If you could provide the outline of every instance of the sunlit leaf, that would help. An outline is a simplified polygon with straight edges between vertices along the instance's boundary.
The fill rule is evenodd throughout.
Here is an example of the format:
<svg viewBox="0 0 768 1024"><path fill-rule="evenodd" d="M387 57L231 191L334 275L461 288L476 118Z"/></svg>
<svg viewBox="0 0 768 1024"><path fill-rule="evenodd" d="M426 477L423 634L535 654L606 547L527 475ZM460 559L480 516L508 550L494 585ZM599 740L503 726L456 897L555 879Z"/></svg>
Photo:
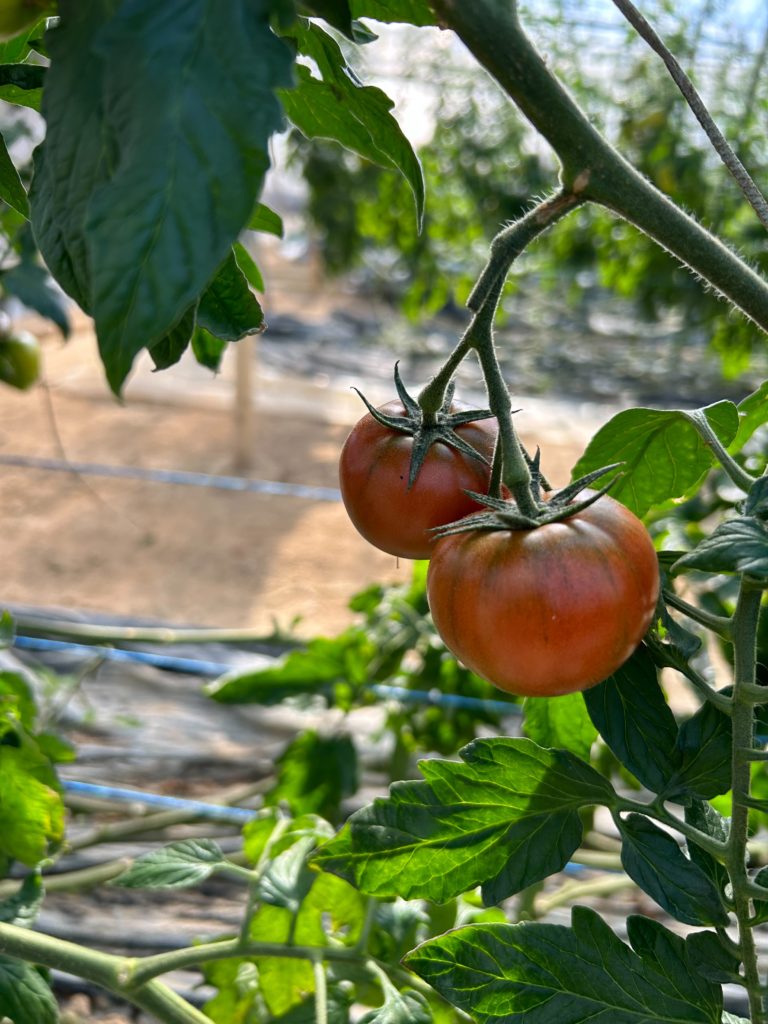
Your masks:
<svg viewBox="0 0 768 1024"><path fill-rule="evenodd" d="M524 703L524 733L541 746L567 749L588 762L592 745L597 735L597 730L590 718L580 692L552 698L527 698Z"/></svg>
<svg viewBox="0 0 768 1024"><path fill-rule="evenodd" d="M563 868L581 840L582 830L578 809L591 804L611 804L616 796L608 781L569 752L543 749L528 739L478 739L461 751L462 762L433 759L419 763L426 781L394 783L388 799L381 799L355 813L339 837L321 849L315 860L323 868L343 876L368 894L444 901L481 885L485 904L493 904Z"/></svg>
<svg viewBox="0 0 768 1024"><path fill-rule="evenodd" d="M128 888L186 888L202 882L225 863L221 848L211 840L184 840L170 844L141 856L124 872L110 884Z"/></svg>
<svg viewBox="0 0 768 1024"><path fill-rule="evenodd" d="M427 941L405 958L407 966L435 988L441 995L481 1024L613 1024L721 1024L722 1001L718 991L707 1004L689 998L691 984L681 971L659 971L625 945L593 910L576 906L572 912L572 926L536 923L467 927Z"/></svg>
<svg viewBox="0 0 768 1024"><path fill-rule="evenodd" d="M611 490L611 495L640 516L644 515L652 506L683 497L691 491L715 462L714 455L694 427L689 414L683 411L667 411L638 408L624 411L613 417L592 439L585 452L572 471L573 480L605 465L621 462L623 475ZM737 408L732 403L723 401L707 407L704 411L711 427L726 447L736 435L739 423Z"/></svg>

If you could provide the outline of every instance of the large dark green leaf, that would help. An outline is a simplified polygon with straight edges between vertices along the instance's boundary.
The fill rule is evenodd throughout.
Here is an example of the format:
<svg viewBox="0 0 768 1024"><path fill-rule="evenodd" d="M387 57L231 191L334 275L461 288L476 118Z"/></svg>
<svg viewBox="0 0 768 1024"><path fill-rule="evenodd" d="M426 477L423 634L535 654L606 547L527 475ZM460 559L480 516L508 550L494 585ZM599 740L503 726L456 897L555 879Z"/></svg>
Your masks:
<svg viewBox="0 0 768 1024"><path fill-rule="evenodd" d="M412 24L418 26L436 25L435 17L427 0L349 0L352 13L355 18L365 17L385 22L400 22Z"/></svg>
<svg viewBox="0 0 768 1024"><path fill-rule="evenodd" d="M225 862L221 849L214 841L204 840L184 840L167 845L143 855L113 881L113 885L130 888L183 888L195 885L206 879L218 868L222 867Z"/></svg>
<svg viewBox="0 0 768 1024"><path fill-rule="evenodd" d="M679 766L669 784L666 796L670 800L682 794L708 799L728 791L731 786L732 729L730 717L711 704L705 704L699 711L681 725L676 746L676 750Z"/></svg>
<svg viewBox="0 0 768 1024"><path fill-rule="evenodd" d="M721 524L692 551L676 561L673 567L674 572L691 569L714 573L729 572L746 573L760 580L768 580L768 523L757 518L744 516L731 519Z"/></svg>
<svg viewBox="0 0 768 1024"><path fill-rule="evenodd" d="M673 838L647 818L638 814L630 814L621 821L622 848L621 857L624 868L629 877L669 913L681 922L696 925L727 925L728 915L722 904L718 890L705 872L685 856Z"/></svg>
<svg viewBox="0 0 768 1024"><path fill-rule="evenodd" d="M0 956L0 1020L7 1018L15 1024L56 1024L59 1020L58 1006L49 986L39 972L29 964Z"/></svg>
<svg viewBox="0 0 768 1024"><path fill-rule="evenodd" d="M149 353L157 370L162 370L176 364L181 358L188 346L194 332L196 319L196 303L186 311L177 325L173 328L162 338L151 346Z"/></svg>
<svg viewBox="0 0 768 1024"><path fill-rule="evenodd" d="M10 157L4 138L0 134L0 199L9 205L24 217L29 217L29 204L27 194L17 170Z"/></svg>
<svg viewBox="0 0 768 1024"><path fill-rule="evenodd" d="M664 975L687 1002L694 1004L698 1003L714 1014L722 1010L723 1001L722 990L715 980L697 972L696 948L657 921L645 916L631 915L627 920L627 934L630 944L646 965ZM706 936L703 946L707 946L709 937L719 941L715 933L703 932L694 935Z"/></svg>
<svg viewBox="0 0 768 1024"><path fill-rule="evenodd" d="M685 944L692 970L700 976L718 984L739 983L738 972L741 959L732 950L724 945L723 940L716 932L708 931L690 933L685 940Z"/></svg>
<svg viewBox="0 0 768 1024"><path fill-rule="evenodd" d="M647 650L641 646L615 674L599 685L584 692L584 700L590 717L608 746L625 767L653 792L663 791L677 767L675 747L678 733L678 727L658 681L657 670Z"/></svg>
<svg viewBox="0 0 768 1024"><path fill-rule="evenodd" d="M49 273L43 267L28 261L22 261L14 267L2 273L0 280L9 293L15 296L26 306L54 322L66 337L70 336L70 327L66 299L54 285Z"/></svg>
<svg viewBox="0 0 768 1024"><path fill-rule="evenodd" d="M298 88L280 93L287 115L307 138L328 138L338 142L376 164L400 171L412 189L416 204L418 221L422 220L424 203L424 184L421 166L411 146L391 113L393 101L378 88L363 86L348 66L336 41L316 25L308 22L299 22L291 30L301 53L313 59L317 65L323 80L314 77L307 67L297 66Z"/></svg>
<svg viewBox="0 0 768 1024"><path fill-rule="evenodd" d="M388 799L380 799L353 815L340 836L322 849L315 859L322 867L344 877L368 894L444 901L481 885L485 904L493 904L563 868L581 841L582 829L578 808L593 804L612 804L616 796L609 782L569 752L543 749L528 739L503 739L476 740L461 751L462 762L433 759L419 763L426 781L394 783Z"/></svg>
<svg viewBox="0 0 768 1024"><path fill-rule="evenodd" d="M406 964L441 994L480 1024L674 1024L720 1024L721 1005L690 998L692 983L672 962L663 972L628 948L595 912L585 907L574 907L571 927L539 923L475 926L459 929L426 942L406 957Z"/></svg>
<svg viewBox="0 0 768 1024"><path fill-rule="evenodd" d="M251 291L246 277L238 265L234 252L230 252L213 279L201 296L197 316L198 325L223 341L236 341L247 334L257 333L263 330L264 318L260 305Z"/></svg>
<svg viewBox="0 0 768 1024"><path fill-rule="evenodd" d="M45 142L35 150L34 173L30 194L32 222L39 248L51 273L86 312L92 311L89 263L84 227L88 204L97 186L104 182L115 156L105 123L100 99L104 85L104 63L94 52L95 40L116 6L117 0L94 0L86 5L74 0L59 0L60 25L47 34L51 65L48 70L42 108L47 124ZM122 233L119 224L114 237L120 238Z"/></svg>
<svg viewBox="0 0 768 1024"><path fill-rule="evenodd" d="M292 60L287 47L269 29L269 0L170 0L162 5L146 0L121 5L110 19L103 5L81 5L65 0L61 7L61 27L51 35L52 64L44 96L48 133L37 161L37 232L45 257L59 279L93 314L110 385L118 392L139 349L162 338L199 296L247 222L268 163L268 137L283 124L274 88L289 85ZM79 143L86 131L92 133L84 146ZM73 192L75 205L66 204Z"/></svg>
<svg viewBox="0 0 768 1024"><path fill-rule="evenodd" d="M688 413L681 411L665 411L639 408L624 411L615 416L593 437L584 454L573 469L573 480L610 463L623 462L623 476L612 488L611 495L642 517L653 505L686 495L714 464L714 456L695 428ZM739 422L737 409L732 403L723 401L704 409L710 425L723 444L728 445L736 434Z"/></svg>
<svg viewBox="0 0 768 1024"><path fill-rule="evenodd" d="M597 730L590 718L580 692L559 697L543 698L527 698L524 703L524 733L541 746L566 749L588 761L592 745L597 735Z"/></svg>

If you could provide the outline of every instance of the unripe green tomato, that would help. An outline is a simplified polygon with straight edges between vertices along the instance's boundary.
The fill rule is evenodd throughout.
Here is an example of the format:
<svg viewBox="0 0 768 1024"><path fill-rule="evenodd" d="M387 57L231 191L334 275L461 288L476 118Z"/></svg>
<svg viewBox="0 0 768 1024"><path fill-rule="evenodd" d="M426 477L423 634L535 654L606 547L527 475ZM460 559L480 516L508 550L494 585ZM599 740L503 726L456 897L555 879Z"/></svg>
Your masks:
<svg viewBox="0 0 768 1024"><path fill-rule="evenodd" d="M51 10L52 6L50 0L0 0L0 40L7 40L12 38L33 25L42 15L47 10Z"/></svg>
<svg viewBox="0 0 768 1024"><path fill-rule="evenodd" d="M23 331L19 331L12 334L0 335L0 381L22 390L26 390L37 382L40 374L41 358L39 343L33 335Z"/></svg>

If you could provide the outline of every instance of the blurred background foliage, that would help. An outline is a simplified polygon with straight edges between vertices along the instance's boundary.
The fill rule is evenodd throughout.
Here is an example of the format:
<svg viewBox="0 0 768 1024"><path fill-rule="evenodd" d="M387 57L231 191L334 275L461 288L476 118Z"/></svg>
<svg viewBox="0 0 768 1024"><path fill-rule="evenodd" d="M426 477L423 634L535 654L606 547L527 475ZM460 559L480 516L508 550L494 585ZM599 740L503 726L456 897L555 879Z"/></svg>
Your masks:
<svg viewBox="0 0 768 1024"><path fill-rule="evenodd" d="M445 44L419 53L416 74L434 105L434 132L418 152L426 175L428 202L423 232L417 233L408 187L394 174L376 167L328 142L305 140L295 131L289 139L290 162L302 174L308 187L308 216L326 268L334 274L354 272L359 285L378 297L394 301L413 319L462 304L483 263L489 242L501 224L517 217L557 184L556 161L489 78L464 62L462 53ZM697 122L656 56L616 16L610 5L560 0L546 6L532 0L521 6L521 17L537 44L596 124L653 183L719 235L764 274L768 268L766 233L711 149ZM581 209L537 242L519 264L510 290L532 284L578 307L605 296L620 299L627 316L667 326L688 344L711 345L719 352L726 377L742 372L765 342L756 326L731 311L653 242L607 212L593 207ZM747 4L720 0L652 0L642 8L697 85L720 128L756 181L765 181L768 164L764 127L768 106L768 16L748 17ZM376 74L375 64L361 69L367 81Z"/></svg>

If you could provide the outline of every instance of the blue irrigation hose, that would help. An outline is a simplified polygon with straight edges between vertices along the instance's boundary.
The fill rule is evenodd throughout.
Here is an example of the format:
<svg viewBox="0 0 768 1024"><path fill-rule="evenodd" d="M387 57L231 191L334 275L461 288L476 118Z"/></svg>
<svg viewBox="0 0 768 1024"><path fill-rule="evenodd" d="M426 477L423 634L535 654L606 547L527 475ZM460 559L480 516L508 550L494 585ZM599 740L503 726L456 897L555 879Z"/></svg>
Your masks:
<svg viewBox="0 0 768 1024"><path fill-rule="evenodd" d="M247 822L257 817L259 812L249 809L216 804L184 798L180 798L134 790L121 787L95 784L71 780L62 780L62 785L66 792L106 800L139 803L171 810L187 810L202 817L215 818Z"/></svg>
<svg viewBox="0 0 768 1024"><path fill-rule="evenodd" d="M232 670L232 665L169 655L97 646L57 640L16 635L13 645L20 649L72 653L119 662L140 663L167 670L216 678ZM523 709L514 703L469 697L457 694L446 694L434 689L429 691L411 689L384 684L371 684L370 691L384 699L395 699L405 702L428 704L501 714L519 715Z"/></svg>
<svg viewBox="0 0 768 1024"><path fill-rule="evenodd" d="M64 460L7 454L0 454L0 464L3 465L123 479L135 479L151 482L195 486L243 492L252 492L271 495L295 497L319 501L337 502L341 500L340 491L335 488L207 474L188 471L165 470L82 462L72 462Z"/></svg>

